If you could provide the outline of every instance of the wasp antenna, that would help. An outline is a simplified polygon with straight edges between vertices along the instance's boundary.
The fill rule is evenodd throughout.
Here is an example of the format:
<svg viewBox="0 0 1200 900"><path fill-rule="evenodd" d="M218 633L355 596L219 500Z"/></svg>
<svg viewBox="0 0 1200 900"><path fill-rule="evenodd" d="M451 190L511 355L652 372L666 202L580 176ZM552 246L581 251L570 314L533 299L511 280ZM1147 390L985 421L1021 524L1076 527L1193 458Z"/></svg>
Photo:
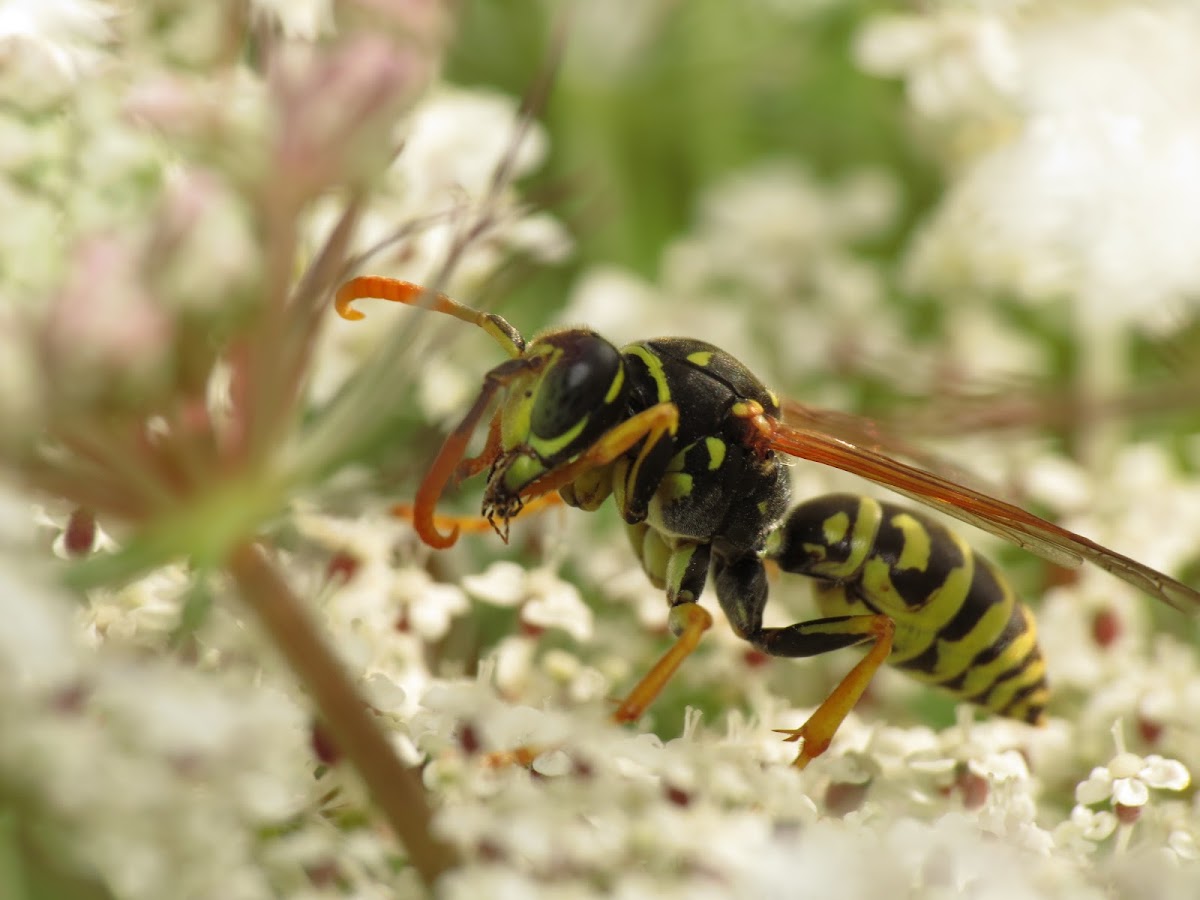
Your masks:
<svg viewBox="0 0 1200 900"><path fill-rule="evenodd" d="M367 298L380 299L412 306L425 306L434 311L446 314L479 327L495 339L509 355L515 358L524 354L525 339L514 327L500 316L475 310L440 293L434 293L415 283L382 276L359 276L343 284L337 292L334 302L335 309L340 316L351 321L363 319L365 314L353 308L354 301Z"/></svg>

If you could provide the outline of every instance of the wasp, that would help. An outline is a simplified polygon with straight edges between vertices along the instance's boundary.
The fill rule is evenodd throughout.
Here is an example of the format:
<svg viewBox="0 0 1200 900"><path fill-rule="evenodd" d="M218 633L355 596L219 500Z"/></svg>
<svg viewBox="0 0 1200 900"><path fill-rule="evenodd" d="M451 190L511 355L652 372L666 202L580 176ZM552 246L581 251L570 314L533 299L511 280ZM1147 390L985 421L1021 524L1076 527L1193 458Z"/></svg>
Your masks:
<svg viewBox="0 0 1200 900"><path fill-rule="evenodd" d="M555 491L571 506L592 511L612 496L637 558L651 582L665 591L674 643L618 707L615 719L624 722L637 720L713 623L697 601L710 578L725 617L737 635L773 657L808 657L867 643L869 650L800 728L781 732L802 743L795 765L803 767L826 750L838 728L884 662L999 715L1039 724L1049 695L1034 619L998 569L949 528L913 509L848 493L823 496L791 506L786 457L796 457L843 469L1063 565L1076 567L1086 560L1184 612L1200 611L1200 593L1175 579L978 490L836 435L814 418L807 424L786 422L779 398L733 356L704 341L676 337L638 341L620 348L585 327L549 331L528 342L505 320L404 281L367 275L350 280L338 290L335 307L345 319L363 318L352 303L371 297L428 308L476 325L492 336L510 358L485 373L479 396L446 440L417 490L411 514L421 540L438 549L455 543L460 525L439 531L435 507L449 483L487 472L481 512L505 539L509 521L529 501ZM821 617L778 628L761 623L769 595L765 561L812 580ZM477 457L466 458L468 443L495 404L485 445Z"/></svg>

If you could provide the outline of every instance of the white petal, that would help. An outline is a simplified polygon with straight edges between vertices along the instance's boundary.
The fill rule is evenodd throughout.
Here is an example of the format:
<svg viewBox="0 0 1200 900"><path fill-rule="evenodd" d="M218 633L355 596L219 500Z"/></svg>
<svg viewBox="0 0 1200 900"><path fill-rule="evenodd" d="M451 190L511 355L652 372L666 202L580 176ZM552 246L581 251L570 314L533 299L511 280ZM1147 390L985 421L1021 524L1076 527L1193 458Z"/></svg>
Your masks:
<svg viewBox="0 0 1200 900"><path fill-rule="evenodd" d="M556 579L552 582L539 585L540 593L522 608L522 621L543 628L561 628L582 642L591 636L593 620L591 609L584 604L577 589L572 584Z"/></svg>
<svg viewBox="0 0 1200 900"><path fill-rule="evenodd" d="M1107 800L1111 797L1113 780L1110 772L1105 768L1098 767L1093 769L1091 774L1087 780L1078 784L1075 793L1077 804L1090 805Z"/></svg>
<svg viewBox="0 0 1200 900"><path fill-rule="evenodd" d="M503 607L515 606L527 596L527 574L524 568L514 562L500 561L492 564L485 572L478 575L469 575L462 578L462 585L469 593L481 600Z"/></svg>
<svg viewBox="0 0 1200 900"><path fill-rule="evenodd" d="M1112 797L1115 803L1128 807L1136 807L1144 805L1149 800L1149 789L1143 781L1137 778L1122 778L1116 780L1113 785Z"/></svg>
<svg viewBox="0 0 1200 900"><path fill-rule="evenodd" d="M1168 759L1152 754L1145 759L1145 766L1138 776L1151 788L1179 791L1187 787L1190 782L1190 774L1187 768L1178 760Z"/></svg>
<svg viewBox="0 0 1200 900"><path fill-rule="evenodd" d="M1200 848L1197 844L1196 838L1188 832L1183 830L1175 830L1168 837L1167 844L1181 859L1192 861L1200 859Z"/></svg>
<svg viewBox="0 0 1200 900"><path fill-rule="evenodd" d="M1106 810L1094 811L1084 806L1075 806L1071 813L1071 822L1079 828L1081 833L1087 840L1100 841L1110 836L1117 827L1118 821L1114 813Z"/></svg>
<svg viewBox="0 0 1200 900"><path fill-rule="evenodd" d="M533 770L542 775L549 777L561 776L570 772L573 765L571 758L562 750L552 750L537 757L532 764Z"/></svg>

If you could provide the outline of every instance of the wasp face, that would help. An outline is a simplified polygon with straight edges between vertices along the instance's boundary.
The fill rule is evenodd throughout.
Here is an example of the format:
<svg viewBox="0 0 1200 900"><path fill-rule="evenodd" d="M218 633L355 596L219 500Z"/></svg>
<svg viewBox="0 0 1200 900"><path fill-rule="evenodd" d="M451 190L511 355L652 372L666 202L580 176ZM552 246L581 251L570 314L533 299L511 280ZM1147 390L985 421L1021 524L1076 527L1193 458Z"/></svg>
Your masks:
<svg viewBox="0 0 1200 900"><path fill-rule="evenodd" d="M614 345L590 330L570 329L540 337L530 344L524 356L530 359L545 358L545 362L509 386L501 417L501 451L492 468L484 498L484 515L508 519L520 509L520 491L532 482L575 458L623 418L626 395L626 382L621 354Z"/></svg>

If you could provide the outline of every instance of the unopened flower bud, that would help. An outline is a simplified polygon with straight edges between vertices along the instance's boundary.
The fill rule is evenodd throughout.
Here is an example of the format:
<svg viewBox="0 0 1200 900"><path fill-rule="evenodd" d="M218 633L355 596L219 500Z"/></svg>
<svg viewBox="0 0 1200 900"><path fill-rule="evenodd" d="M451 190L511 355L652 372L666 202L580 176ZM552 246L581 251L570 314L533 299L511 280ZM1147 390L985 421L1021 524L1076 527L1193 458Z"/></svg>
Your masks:
<svg viewBox="0 0 1200 900"><path fill-rule="evenodd" d="M44 327L43 344L56 397L69 403L94 402L102 397L110 401L118 394L144 403L148 385L162 379L172 348L175 324L147 290L141 278L138 254L124 241L113 236L92 237L77 248L65 286L54 299Z"/></svg>
<svg viewBox="0 0 1200 900"><path fill-rule="evenodd" d="M169 186L153 237L154 245L147 261L152 268L149 281L156 293L170 306L190 312L219 310L250 294L258 280L259 266L263 253L254 237L249 211L243 201L212 173L192 171Z"/></svg>
<svg viewBox="0 0 1200 900"><path fill-rule="evenodd" d="M276 183L285 200L297 205L345 177L360 178L384 169L395 151L391 135L396 119L426 86L432 74L432 58L418 49L399 46L384 38L363 35L345 43L326 56L313 59L284 74L277 85L281 119L276 162Z"/></svg>

